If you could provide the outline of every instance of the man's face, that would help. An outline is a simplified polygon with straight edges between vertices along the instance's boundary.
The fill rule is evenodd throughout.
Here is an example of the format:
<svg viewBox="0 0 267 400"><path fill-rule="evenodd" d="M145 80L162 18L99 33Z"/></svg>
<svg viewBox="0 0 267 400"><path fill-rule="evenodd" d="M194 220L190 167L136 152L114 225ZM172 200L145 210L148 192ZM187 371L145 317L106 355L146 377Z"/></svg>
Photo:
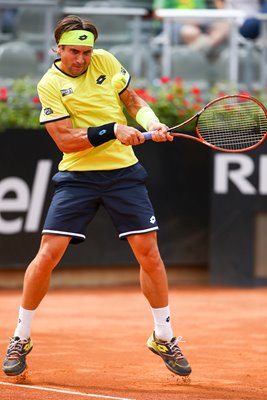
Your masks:
<svg viewBox="0 0 267 400"><path fill-rule="evenodd" d="M60 56L61 60L61 68L66 74L73 76L78 76L86 71L90 62L93 51L93 47L88 46L70 45L58 45L58 52Z"/></svg>

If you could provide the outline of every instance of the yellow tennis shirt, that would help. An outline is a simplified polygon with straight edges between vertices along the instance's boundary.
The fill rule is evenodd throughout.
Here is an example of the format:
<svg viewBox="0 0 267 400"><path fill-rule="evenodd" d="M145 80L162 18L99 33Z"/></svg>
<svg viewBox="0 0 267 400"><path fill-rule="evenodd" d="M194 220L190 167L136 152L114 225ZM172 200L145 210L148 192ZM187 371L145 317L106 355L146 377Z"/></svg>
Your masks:
<svg viewBox="0 0 267 400"><path fill-rule="evenodd" d="M98 49L93 51L93 53L90 64L87 71L83 74L77 77L71 77L60 70L57 66L58 61L56 61L39 82L37 88L42 107L40 118L40 123L44 124L66 118L70 118L74 128L85 128L98 126L112 122L127 125L127 121L123 112L123 106L118 94L124 91L129 84L130 80L129 74L112 54L102 49ZM59 170L79 171L102 170L110 170L127 167L134 164L138 161L131 146L122 145L119 140L114 139L99 146L76 152L68 153L63 153L63 157L59 165ZM117 73L123 73L126 78L125 86L121 89L119 93L111 85L111 79Z"/></svg>

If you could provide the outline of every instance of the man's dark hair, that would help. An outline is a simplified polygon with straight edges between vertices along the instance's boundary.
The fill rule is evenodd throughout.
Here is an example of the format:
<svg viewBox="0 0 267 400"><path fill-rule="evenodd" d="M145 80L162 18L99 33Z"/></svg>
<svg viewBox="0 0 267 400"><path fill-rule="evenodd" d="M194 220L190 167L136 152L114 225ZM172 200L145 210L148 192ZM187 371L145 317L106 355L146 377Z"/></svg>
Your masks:
<svg viewBox="0 0 267 400"><path fill-rule="evenodd" d="M74 30L84 30L93 33L95 40L96 41L98 37L98 33L97 29L93 23L89 20L80 18L79 16L74 15L70 15L65 17L57 23L54 33L54 36L57 44L58 44L61 37L64 32L66 32Z"/></svg>

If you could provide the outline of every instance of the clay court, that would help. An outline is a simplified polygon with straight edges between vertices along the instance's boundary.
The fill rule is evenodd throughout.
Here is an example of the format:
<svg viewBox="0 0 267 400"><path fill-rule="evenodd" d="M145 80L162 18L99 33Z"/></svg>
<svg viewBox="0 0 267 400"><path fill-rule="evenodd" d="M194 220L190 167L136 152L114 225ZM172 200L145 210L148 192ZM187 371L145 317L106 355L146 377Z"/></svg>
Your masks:
<svg viewBox="0 0 267 400"><path fill-rule="evenodd" d="M147 350L145 344L152 328L152 319L149 308L139 289L135 287L123 288L51 290L41 305L35 317L32 335L34 349L28 357L28 370L25 379L5 376L1 371L0 388L0 400L7 400L69 400L91 399L144 400L185 400L204 399L221 400L225 399L240 400L262 400L267 398L267 288L244 289L171 286L170 293L173 325L176 335L182 335L186 341L180 345L190 361L193 369L190 381L172 375L166 368L160 358ZM17 316L17 310L20 300L20 290L0 290L1 310L1 329L0 346L1 358L5 353L8 336L12 335Z"/></svg>

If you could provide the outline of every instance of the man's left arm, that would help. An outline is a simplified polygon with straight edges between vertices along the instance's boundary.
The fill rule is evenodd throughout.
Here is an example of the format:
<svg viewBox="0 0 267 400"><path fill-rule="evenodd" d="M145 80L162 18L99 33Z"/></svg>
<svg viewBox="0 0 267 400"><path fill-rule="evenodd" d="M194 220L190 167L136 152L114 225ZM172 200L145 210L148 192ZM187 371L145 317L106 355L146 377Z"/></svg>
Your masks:
<svg viewBox="0 0 267 400"><path fill-rule="evenodd" d="M120 97L128 112L131 117L137 121L137 123L143 127L145 131L149 131L153 132L152 139L154 141L160 142L168 140L172 142L173 138L167 131L168 127L164 124L160 122L158 118L154 112L144 100L129 86L120 96Z"/></svg>

